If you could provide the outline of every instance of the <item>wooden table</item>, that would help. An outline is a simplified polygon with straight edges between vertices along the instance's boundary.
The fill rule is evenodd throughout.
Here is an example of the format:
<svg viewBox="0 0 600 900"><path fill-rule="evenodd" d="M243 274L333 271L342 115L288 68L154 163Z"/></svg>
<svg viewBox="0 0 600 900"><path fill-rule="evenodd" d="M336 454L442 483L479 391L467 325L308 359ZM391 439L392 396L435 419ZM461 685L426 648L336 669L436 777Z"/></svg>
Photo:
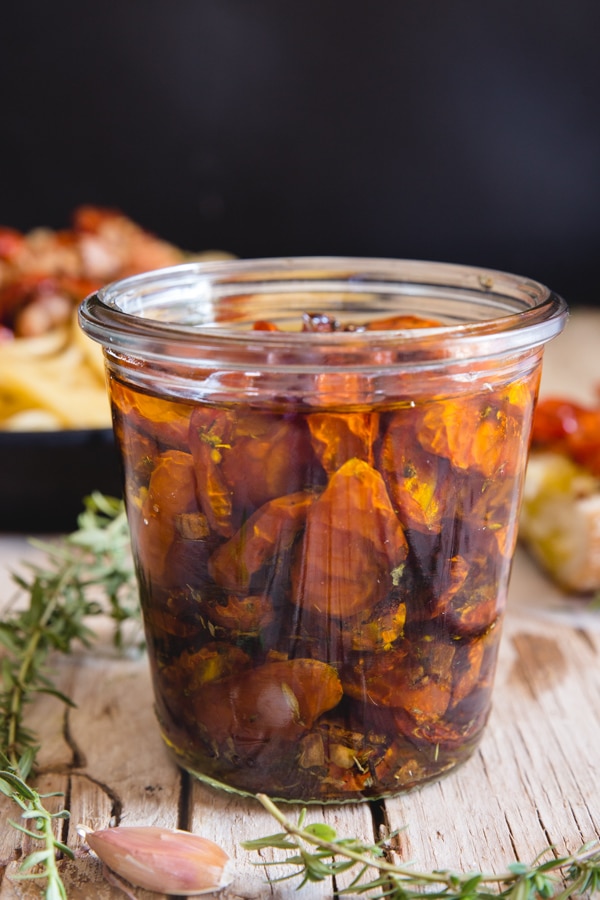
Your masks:
<svg viewBox="0 0 600 900"><path fill-rule="evenodd" d="M600 612L589 610L585 602L561 595L519 549L516 556L491 718L479 749L467 763L440 782L382 804L375 818L370 804L310 808L309 819L331 822L340 835L356 835L370 841L381 836L381 825L394 829L405 826L396 843L399 856L424 869L503 870L507 862L517 859L528 861L550 844L560 853L577 849L584 841L600 837ZM78 822L95 829L113 822L186 827L218 841L235 860L235 879L222 898L334 898L332 884L312 885L297 894L295 882L269 884L282 870L254 865L258 858L239 847L242 840L278 831L277 823L255 802L212 790L183 775L168 757L155 724L146 659L116 657L105 640L93 650L56 662L57 683L78 705L68 710L51 697L38 701L30 710L31 723L42 739L40 789L62 791L72 816L64 837L76 853L76 860L60 863L71 899L102 900L124 896L104 881L98 860L89 854L74 830ZM600 313L580 310L573 315L564 334L548 347L542 390L591 400L600 377ZM0 857L6 867L0 885L0 900L39 897L39 886L10 880L27 845L5 821L19 812L5 801L0 806ZM4 535L0 540L0 602L8 602L12 591L8 570L29 552L23 535ZM161 896L138 891L140 899ZM285 808L295 818L296 808Z"/></svg>

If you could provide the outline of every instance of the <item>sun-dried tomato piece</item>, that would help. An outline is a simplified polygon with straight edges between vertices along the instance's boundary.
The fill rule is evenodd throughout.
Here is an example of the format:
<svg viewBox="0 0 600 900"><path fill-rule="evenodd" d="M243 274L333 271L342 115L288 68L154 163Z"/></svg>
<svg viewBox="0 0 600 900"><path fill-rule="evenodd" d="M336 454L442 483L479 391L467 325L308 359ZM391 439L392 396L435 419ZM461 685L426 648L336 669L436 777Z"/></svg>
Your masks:
<svg viewBox="0 0 600 900"><path fill-rule="evenodd" d="M312 726L323 713L334 708L342 698L342 687L335 669L323 662L307 659L297 659L268 663L207 685L192 699L197 722L217 752L226 756L232 753L241 758L280 752L282 743L294 742Z"/></svg>
<svg viewBox="0 0 600 900"><path fill-rule="evenodd" d="M230 447L235 431L235 414L227 410L218 410L207 407L197 407L192 414L189 423L189 444L195 464L198 501L209 522L211 528L221 536L230 537L234 532L235 526L232 520L232 491L223 474L221 466L224 449Z"/></svg>
<svg viewBox="0 0 600 900"><path fill-rule="evenodd" d="M409 314L404 314L381 319L374 319L366 323L364 327L366 331L379 330L392 330L415 329L438 327L442 325L441 321L435 319Z"/></svg>
<svg viewBox="0 0 600 900"><path fill-rule="evenodd" d="M379 455L379 466L384 476L389 493L400 520L406 528L428 531L437 531L441 528L443 516L448 514L448 508L453 496L447 461L442 457L434 454L420 445L415 432L415 417L412 410L400 410L393 415L383 438Z"/></svg>
<svg viewBox="0 0 600 900"><path fill-rule="evenodd" d="M313 446L318 459L329 476L350 459L357 458L373 465L373 444L378 435L379 415L373 412L357 412L353 413L312 413L307 419Z"/></svg>
<svg viewBox="0 0 600 900"><path fill-rule="evenodd" d="M185 650L165 665L154 665L154 676L157 693L157 709L159 716L174 720L181 734L186 730L196 734L196 724L193 704L190 698L196 697L207 686L227 678L236 676L250 668L252 659L241 649L228 643L211 640L197 650Z"/></svg>
<svg viewBox="0 0 600 900"><path fill-rule="evenodd" d="M528 435L522 427L523 419L534 403L534 384L520 384L507 386L503 391L484 393L471 397L434 402L424 410L418 430L419 441L424 448L449 460L454 467L460 470L476 470L487 478L513 476L519 471L526 450Z"/></svg>
<svg viewBox="0 0 600 900"><path fill-rule="evenodd" d="M474 558L483 552L494 553L498 552L507 559L512 558L517 538L518 520L516 508L519 499L518 486L513 477L484 480L478 490L473 490L474 501L470 509L465 511L465 519L464 530L471 535L470 557ZM478 484L475 480L473 488ZM493 537L493 542L488 538ZM495 541L496 547L492 546Z"/></svg>
<svg viewBox="0 0 600 900"><path fill-rule="evenodd" d="M406 558L408 548L403 529L394 512L381 475L364 461L352 458L332 475L327 488L308 511L305 534L296 547L292 571L292 602L305 609L329 617L351 616L376 605L392 588L394 571Z"/></svg>
<svg viewBox="0 0 600 900"><path fill-rule="evenodd" d="M302 315L302 331L307 332L311 332L328 333L337 331L340 326L336 318L329 315L317 312L307 312Z"/></svg>
<svg viewBox="0 0 600 900"><path fill-rule="evenodd" d="M320 483L324 477L322 469L316 462L305 422L294 416L284 417L255 412L249 409L238 412L201 407L193 413L190 423L190 447L197 463L198 498L214 530L225 537L230 537L244 520L258 508L270 500L295 493L312 482Z"/></svg>
<svg viewBox="0 0 600 900"><path fill-rule="evenodd" d="M147 487L157 457L161 451L155 439L125 424L120 415L116 414L113 419L115 432L120 447L126 486L126 496L133 498L139 498L141 489Z"/></svg>
<svg viewBox="0 0 600 900"><path fill-rule="evenodd" d="M194 461L191 454L176 450L168 450L158 457L150 478L146 495L143 500L139 514L130 516L135 524L132 539L138 555L142 558L151 578L162 584L167 573L166 564L168 553L177 536L177 522L182 513L198 511L195 488Z"/></svg>
<svg viewBox="0 0 600 900"><path fill-rule="evenodd" d="M203 628L200 619L189 614L189 609L185 606L186 615L182 615L179 608L180 604L169 602L168 598L164 597L163 603L155 602L151 604L144 602L144 623L150 639L148 643L149 647L149 655L151 657L155 644L175 639L179 642L194 644L202 637ZM161 594L157 592L157 599Z"/></svg>
<svg viewBox="0 0 600 900"><path fill-rule="evenodd" d="M272 623L274 616L273 605L267 596L254 595L239 597L234 594L229 594L224 602L200 602L200 608L204 617L214 626L225 631L224 637L230 640L259 634L265 627Z"/></svg>
<svg viewBox="0 0 600 900"><path fill-rule="evenodd" d="M423 448L430 452L448 459L455 468L464 470L475 469L490 477L496 475L502 463L506 464L509 460L506 453L508 424L506 416L492 400L484 396L466 400L441 401L430 405L424 412L419 431L419 439Z"/></svg>
<svg viewBox="0 0 600 900"><path fill-rule="evenodd" d="M169 449L189 450L188 431L193 406L179 401L175 402L131 390L112 378L110 385L111 401L118 415L127 422L128 429L136 429L151 438L158 446Z"/></svg>
<svg viewBox="0 0 600 900"><path fill-rule="evenodd" d="M457 644L455 657L453 661L452 688L452 697L451 706L454 707L464 700L480 684L480 674L486 648L485 636L462 644Z"/></svg>
<svg viewBox="0 0 600 900"><path fill-rule="evenodd" d="M406 604L402 602L396 602L386 609L362 616L342 624L343 633L346 639L345 644L348 649L359 652L383 652L391 649L392 645L402 637L406 620Z"/></svg>
<svg viewBox="0 0 600 900"><path fill-rule="evenodd" d="M436 640L429 634L423 638L405 639L392 650L369 659L364 658L352 667L343 672L342 679L345 692L357 700L381 706L401 709L419 723L437 720L444 716L450 703L452 686L451 673L455 649L450 643Z"/></svg>
<svg viewBox="0 0 600 900"><path fill-rule="evenodd" d="M259 320L253 323L252 330L261 331L280 331L279 327L274 323L267 320Z"/></svg>
<svg viewBox="0 0 600 900"><path fill-rule="evenodd" d="M186 650L169 665L162 668L160 672L160 678L186 696L197 691L206 685L240 673L249 668L251 660L247 653L237 647L226 642L218 641L211 641L198 650Z"/></svg>
<svg viewBox="0 0 600 900"><path fill-rule="evenodd" d="M443 613L446 626L451 634L463 636L475 636L482 635L495 625L504 608L505 598L498 596L497 586L491 581L478 584L468 578L465 582L463 588L454 595L446 606Z"/></svg>
<svg viewBox="0 0 600 900"><path fill-rule="evenodd" d="M283 417L248 410L239 414L235 420L235 426L229 444L222 448L220 466L225 480L232 490L235 507L246 510L259 507L270 500L297 492L314 481L322 482L322 472L316 464L306 424L301 417L290 415Z"/></svg>
<svg viewBox="0 0 600 900"><path fill-rule="evenodd" d="M211 576L218 585L227 591L245 594L249 591L252 576L266 564L285 554L291 547L299 531L304 525L308 511L315 501L315 495L304 492L300 492L270 501L254 513L235 535L214 552L209 562L209 571Z"/></svg>

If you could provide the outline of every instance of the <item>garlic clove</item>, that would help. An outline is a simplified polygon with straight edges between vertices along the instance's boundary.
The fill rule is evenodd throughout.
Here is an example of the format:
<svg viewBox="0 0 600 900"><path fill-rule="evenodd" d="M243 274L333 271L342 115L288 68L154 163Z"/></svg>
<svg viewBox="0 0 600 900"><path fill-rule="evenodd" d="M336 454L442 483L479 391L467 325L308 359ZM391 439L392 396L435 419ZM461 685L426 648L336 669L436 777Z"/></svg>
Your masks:
<svg viewBox="0 0 600 900"><path fill-rule="evenodd" d="M186 831L149 826L119 826L95 831L79 828L89 846L112 871L136 886L164 894L193 896L218 891L232 882L230 856L220 847L210 840Z"/></svg>

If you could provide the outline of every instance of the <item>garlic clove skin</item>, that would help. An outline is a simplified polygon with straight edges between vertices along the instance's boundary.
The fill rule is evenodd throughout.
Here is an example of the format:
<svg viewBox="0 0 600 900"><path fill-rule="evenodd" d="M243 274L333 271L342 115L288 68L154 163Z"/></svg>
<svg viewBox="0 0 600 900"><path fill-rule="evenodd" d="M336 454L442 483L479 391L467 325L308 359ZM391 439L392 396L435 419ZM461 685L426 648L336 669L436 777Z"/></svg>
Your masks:
<svg viewBox="0 0 600 900"><path fill-rule="evenodd" d="M230 857L222 848L210 840L186 831L149 826L119 826L92 832L82 828L81 832L89 846L107 867L132 884L151 891L173 895L194 896L218 891L231 883L232 878Z"/></svg>

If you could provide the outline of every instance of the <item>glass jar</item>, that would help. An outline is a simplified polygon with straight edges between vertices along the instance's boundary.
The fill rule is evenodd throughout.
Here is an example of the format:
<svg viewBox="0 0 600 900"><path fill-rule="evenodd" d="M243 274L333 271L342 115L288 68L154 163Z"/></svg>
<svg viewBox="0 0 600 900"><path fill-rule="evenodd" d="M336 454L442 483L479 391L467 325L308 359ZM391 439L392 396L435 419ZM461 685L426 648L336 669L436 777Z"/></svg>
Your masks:
<svg viewBox="0 0 600 900"><path fill-rule="evenodd" d="M541 284L505 273L437 263L367 259L300 258L183 265L130 278L104 288L84 301L79 315L84 332L103 345L160 729L177 762L205 782L241 793L264 792L277 799L303 802L343 802L393 795L439 777L469 757L479 740L488 715L544 344L560 332L567 316L564 302Z"/></svg>

